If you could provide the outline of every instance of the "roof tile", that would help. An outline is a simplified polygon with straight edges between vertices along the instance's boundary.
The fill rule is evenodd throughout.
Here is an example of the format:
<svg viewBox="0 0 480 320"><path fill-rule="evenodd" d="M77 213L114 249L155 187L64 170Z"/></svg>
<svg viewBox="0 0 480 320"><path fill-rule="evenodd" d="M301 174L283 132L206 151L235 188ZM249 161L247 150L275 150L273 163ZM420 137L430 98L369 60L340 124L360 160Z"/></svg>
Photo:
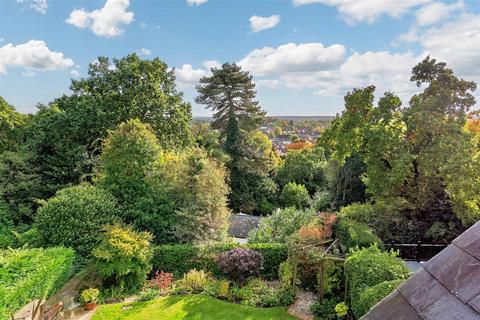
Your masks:
<svg viewBox="0 0 480 320"><path fill-rule="evenodd" d="M471 308L463 303L453 295L447 295L442 298L436 302L420 314L424 320L476 320L480 319L480 315Z"/></svg>
<svg viewBox="0 0 480 320"><path fill-rule="evenodd" d="M403 320L421 320L421 319L412 307L408 303L406 299L399 293L400 292L396 290L385 298L365 315L360 320L384 320L388 319Z"/></svg>
<svg viewBox="0 0 480 320"><path fill-rule="evenodd" d="M424 268L453 293L465 304L480 293L480 261L479 261L454 245L450 245L436 256L424 264Z"/></svg>
<svg viewBox="0 0 480 320"><path fill-rule="evenodd" d="M480 220L470 228L455 239L453 243L467 252L473 256L480 260Z"/></svg>
<svg viewBox="0 0 480 320"><path fill-rule="evenodd" d="M432 304L446 295L450 294L448 290L434 278L425 270L422 268L413 275L408 281L401 285L398 289L409 303L417 312L421 312Z"/></svg>

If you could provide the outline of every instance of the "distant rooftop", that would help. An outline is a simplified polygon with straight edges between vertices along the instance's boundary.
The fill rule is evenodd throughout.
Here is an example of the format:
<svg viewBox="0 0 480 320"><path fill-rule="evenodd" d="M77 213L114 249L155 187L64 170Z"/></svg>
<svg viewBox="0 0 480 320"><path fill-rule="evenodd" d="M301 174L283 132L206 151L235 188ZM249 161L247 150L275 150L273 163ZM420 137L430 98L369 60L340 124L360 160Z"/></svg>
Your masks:
<svg viewBox="0 0 480 320"><path fill-rule="evenodd" d="M371 309L361 320L384 320L388 319L405 320L415 319L432 320L480 320L480 222L478 222L454 240L450 245L424 264L414 275L392 293Z"/></svg>

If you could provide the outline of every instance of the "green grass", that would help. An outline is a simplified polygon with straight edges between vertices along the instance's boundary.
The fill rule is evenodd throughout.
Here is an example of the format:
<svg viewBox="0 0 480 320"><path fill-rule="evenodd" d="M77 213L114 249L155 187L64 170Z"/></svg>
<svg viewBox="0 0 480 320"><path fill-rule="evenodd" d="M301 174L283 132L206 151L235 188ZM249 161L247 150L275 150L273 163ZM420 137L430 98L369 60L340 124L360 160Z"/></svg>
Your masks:
<svg viewBox="0 0 480 320"><path fill-rule="evenodd" d="M157 319L168 320L215 320L219 319L226 320L292 320L297 318L288 315L285 308L280 307L268 308L255 308L242 306L202 295L189 295L187 296L172 296L160 298L151 301L143 302L111 304L99 306L92 320L141 320L146 319L153 320ZM122 310L123 306L130 306L127 310Z"/></svg>

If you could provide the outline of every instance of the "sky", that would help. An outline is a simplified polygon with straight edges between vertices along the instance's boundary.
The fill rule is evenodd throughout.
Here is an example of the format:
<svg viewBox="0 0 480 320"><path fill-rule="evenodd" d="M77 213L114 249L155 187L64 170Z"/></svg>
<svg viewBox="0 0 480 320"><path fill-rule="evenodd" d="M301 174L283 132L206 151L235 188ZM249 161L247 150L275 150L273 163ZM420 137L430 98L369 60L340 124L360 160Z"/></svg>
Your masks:
<svg viewBox="0 0 480 320"><path fill-rule="evenodd" d="M412 67L428 55L445 62L460 77L480 83L480 0L129 0L0 0L0 94L20 112L35 113L37 103L47 104L63 94L69 94L70 80L87 76L88 65L99 56L121 57L134 52L146 59L160 58L175 70L178 88L191 103L193 116L209 116L210 111L194 103L195 86L200 78L210 74L210 68L218 67L225 62L235 62L253 75L260 104L270 115L333 115L343 110L343 96L354 88L377 85L377 96L391 90L400 96L404 104L419 90L409 79Z"/></svg>

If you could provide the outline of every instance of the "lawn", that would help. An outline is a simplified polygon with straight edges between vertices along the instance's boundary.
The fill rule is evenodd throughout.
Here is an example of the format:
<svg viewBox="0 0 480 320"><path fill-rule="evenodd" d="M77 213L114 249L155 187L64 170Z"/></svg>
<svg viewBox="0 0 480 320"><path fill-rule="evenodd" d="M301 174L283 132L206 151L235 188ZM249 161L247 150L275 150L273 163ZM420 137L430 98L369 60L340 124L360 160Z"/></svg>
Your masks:
<svg viewBox="0 0 480 320"><path fill-rule="evenodd" d="M286 314L286 308L281 307L267 308L255 308L242 306L216 299L212 297L201 295L190 295L186 296L172 296L160 298L150 301L144 302L112 304L99 306L92 320L111 320L115 319L136 320L150 319L175 320L187 319L196 320L215 320L219 319L226 320L252 320L256 319L269 320L290 320L297 319ZM131 306L128 308L121 308L125 306Z"/></svg>

